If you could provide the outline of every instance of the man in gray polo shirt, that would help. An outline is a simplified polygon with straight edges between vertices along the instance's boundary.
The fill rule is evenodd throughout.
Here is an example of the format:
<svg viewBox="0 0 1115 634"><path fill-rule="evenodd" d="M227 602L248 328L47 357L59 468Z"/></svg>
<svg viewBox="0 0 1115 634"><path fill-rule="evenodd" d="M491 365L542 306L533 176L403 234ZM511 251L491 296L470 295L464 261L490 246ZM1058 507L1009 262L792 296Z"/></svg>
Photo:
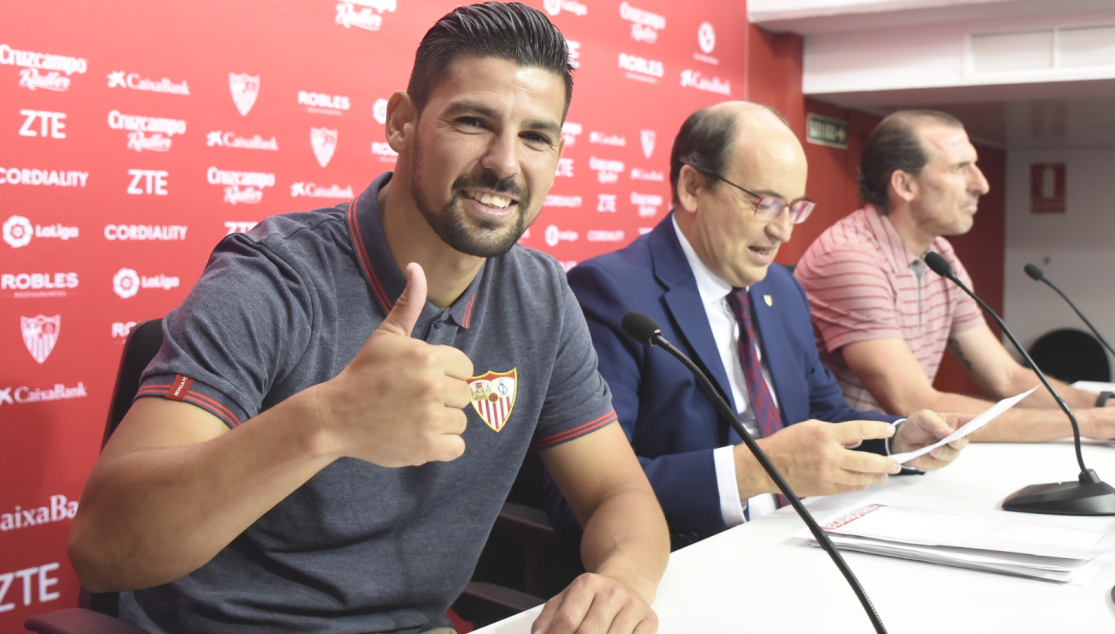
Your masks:
<svg viewBox="0 0 1115 634"><path fill-rule="evenodd" d="M560 131L572 89L565 40L540 12L520 5L485 4L455 9L429 31L420 46L408 90L391 96L386 136L399 155L396 172L381 175L355 200L333 208L268 218L249 233L225 238L186 301L165 319L163 348L144 374L139 397L103 453L88 482L71 538L71 559L86 588L121 591L121 616L153 633L217 631L422 632L448 625L445 610L463 589L527 448L536 447L586 528L581 554L589 571L548 602L534 628L539 632L653 632L657 621L650 607L669 550L665 524L652 492L616 420L580 310L553 258L514 245L539 212L563 149Z"/></svg>

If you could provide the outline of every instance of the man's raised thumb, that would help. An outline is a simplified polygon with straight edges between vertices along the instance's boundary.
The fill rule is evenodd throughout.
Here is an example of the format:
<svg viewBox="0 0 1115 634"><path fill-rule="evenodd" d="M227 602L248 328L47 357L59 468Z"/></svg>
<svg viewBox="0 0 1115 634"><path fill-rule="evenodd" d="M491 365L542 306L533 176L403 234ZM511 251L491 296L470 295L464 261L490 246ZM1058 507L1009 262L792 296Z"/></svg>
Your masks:
<svg viewBox="0 0 1115 634"><path fill-rule="evenodd" d="M425 305L427 296L427 284L424 272L420 265L412 262L406 267L407 279L407 285L387 317L377 330L409 337Z"/></svg>

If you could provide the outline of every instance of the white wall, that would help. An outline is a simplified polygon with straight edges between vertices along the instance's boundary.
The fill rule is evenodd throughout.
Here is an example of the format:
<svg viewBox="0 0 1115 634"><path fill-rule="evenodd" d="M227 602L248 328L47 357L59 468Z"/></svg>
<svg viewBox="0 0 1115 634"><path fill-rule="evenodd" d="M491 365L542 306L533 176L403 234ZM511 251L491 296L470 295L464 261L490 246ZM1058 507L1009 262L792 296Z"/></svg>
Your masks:
<svg viewBox="0 0 1115 634"><path fill-rule="evenodd" d="M1047 278L1063 290L1111 343L1115 343L1115 273L1115 148L1098 149L1034 150L1008 150L1006 172L1005 320L1026 348L1039 336L1049 330L1062 327L1088 330L1068 305L1050 288L1029 278L1022 270L1026 263L1034 263L1043 269ZM1066 166L1066 214L1030 214L1030 164L1064 162Z"/></svg>

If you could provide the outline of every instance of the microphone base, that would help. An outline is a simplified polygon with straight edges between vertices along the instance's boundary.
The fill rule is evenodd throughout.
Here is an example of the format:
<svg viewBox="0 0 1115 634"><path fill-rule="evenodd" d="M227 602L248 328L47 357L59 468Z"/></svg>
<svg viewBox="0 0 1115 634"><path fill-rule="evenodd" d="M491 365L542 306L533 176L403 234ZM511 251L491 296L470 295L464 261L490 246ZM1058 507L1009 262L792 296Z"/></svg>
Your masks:
<svg viewBox="0 0 1115 634"><path fill-rule="evenodd" d="M1104 516L1115 515L1115 488L1102 481L1092 482L1069 481L1065 482L1031 485L1023 488L1008 496L1002 504L1002 508L1007 511L1058 515Z"/></svg>

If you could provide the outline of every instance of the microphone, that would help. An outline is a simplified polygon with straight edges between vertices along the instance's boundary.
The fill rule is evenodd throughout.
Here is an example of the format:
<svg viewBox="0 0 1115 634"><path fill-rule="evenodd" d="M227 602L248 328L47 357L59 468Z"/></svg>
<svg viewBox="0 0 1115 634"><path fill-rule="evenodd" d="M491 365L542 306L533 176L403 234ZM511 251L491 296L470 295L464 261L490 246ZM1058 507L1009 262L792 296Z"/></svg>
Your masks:
<svg viewBox="0 0 1115 634"><path fill-rule="evenodd" d="M939 275L950 280L976 301L999 325L1070 420L1073 432L1076 455L1081 471L1077 482L1062 482L1027 486L1009 495L1003 502L1003 509L1010 511L1062 515L1115 515L1115 488L1100 480L1096 473L1086 467L1082 456L1081 437L1078 422L1068 406L1048 381L1045 375L1018 341L1000 317L979 297L957 278L950 264L940 255L934 252L928 252L924 259L927 266Z"/></svg>
<svg viewBox="0 0 1115 634"><path fill-rule="evenodd" d="M1035 265L1031 263L1025 265L1024 269L1027 275L1036 281L1043 282L1059 294L1065 300L1081 319L1090 329L1104 346L1115 356L1115 351L1112 347L1100 333L1093 324L1089 321L1077 307L1062 291L1045 277L1043 271Z"/></svg>
<svg viewBox="0 0 1115 634"><path fill-rule="evenodd" d="M676 358L692 372L703 390L719 413L736 431L764 469L807 526L823 550L827 552L855 593L878 634L885 634L886 630L879 616L858 580L834 546L828 536L811 515L773 464L740 422L737 415L715 388L705 373L688 357L665 339L656 323L650 317L636 311L630 311L622 318L621 325L625 333L640 343L649 347L659 346Z"/></svg>

